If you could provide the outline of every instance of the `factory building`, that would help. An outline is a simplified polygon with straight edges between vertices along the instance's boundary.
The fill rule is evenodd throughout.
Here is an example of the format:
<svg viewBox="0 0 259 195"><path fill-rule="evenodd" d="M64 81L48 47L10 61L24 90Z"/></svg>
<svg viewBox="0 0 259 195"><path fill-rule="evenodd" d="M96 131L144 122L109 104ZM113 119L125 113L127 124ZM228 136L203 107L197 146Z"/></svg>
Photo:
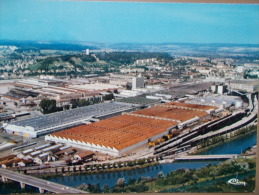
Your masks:
<svg viewBox="0 0 259 195"><path fill-rule="evenodd" d="M227 93L227 86L225 85L212 85L211 87L211 91L214 93L220 94L223 95L226 91Z"/></svg>
<svg viewBox="0 0 259 195"><path fill-rule="evenodd" d="M7 88L9 91L2 95L2 99L8 101L14 101L21 105L31 104L31 103L35 104L39 104L40 100L44 99L51 99L56 100L58 106L69 105L72 99L82 99L80 98L88 99L92 97L98 97L102 98L101 93L109 91L113 92L114 91L123 88L116 85L100 83L93 83L86 79L79 79L67 81L63 81L51 79L48 80L44 79L28 79L26 80L21 80L14 82L12 87ZM5 87L4 91L6 91Z"/></svg>
<svg viewBox="0 0 259 195"><path fill-rule="evenodd" d="M207 117L210 117L210 113L219 107L198 105L174 102L171 102L166 104L144 109L118 116L90 124L84 125L50 134L45 136L45 140L48 140L62 143L77 147L83 148L87 150L96 151L116 156L129 152L129 151L161 137L176 129L183 128Z"/></svg>
<svg viewBox="0 0 259 195"><path fill-rule="evenodd" d="M195 98L191 100L187 101L190 103L203 104L214 106L217 106L223 108L227 108L233 105L236 107L234 108L241 108L243 106L243 102L241 98L237 96L218 95L208 95L210 96L205 96L201 98Z"/></svg>
<svg viewBox="0 0 259 195"><path fill-rule="evenodd" d="M79 147L83 148L87 150L103 152L112 155L119 155L141 145L147 143L150 138L158 138L164 135L168 132L167 128L173 127L178 123L174 121L166 121L159 119L155 119L144 117L135 116L127 115L122 115L115 117L111 118L94 123L93 124L85 125L62 131L54 133L50 135L45 136L45 140L49 140L63 143L71 145L75 147Z"/></svg>
<svg viewBox="0 0 259 195"><path fill-rule="evenodd" d="M121 98L122 99L117 98L116 100L117 102L121 102L133 104L137 104L145 107L146 106L154 106L156 104L160 104L160 101L159 100L149 99L147 97L139 96L135 96L137 97Z"/></svg>
<svg viewBox="0 0 259 195"><path fill-rule="evenodd" d="M3 126L7 133L14 134L31 138L34 138L40 135L47 134L56 131L87 123L92 120L94 121L105 118L120 114L123 112L131 111L137 109L139 106L131 104L116 102L110 102L108 103L104 103L87 106L65 111L35 117L23 120L16 121L8 123L4 123Z"/></svg>
<svg viewBox="0 0 259 195"><path fill-rule="evenodd" d="M231 81L228 83L232 91L233 90L237 90L249 92L254 92L259 90L259 81L258 79L256 80L235 80Z"/></svg>
<svg viewBox="0 0 259 195"><path fill-rule="evenodd" d="M141 76L141 74L137 77L133 77L132 80L132 90L135 90L139 88L144 88L144 77Z"/></svg>
<svg viewBox="0 0 259 195"><path fill-rule="evenodd" d="M177 100L181 98L185 97L189 95L197 95L195 94L206 92L211 87L212 83L208 82L201 82L203 83L198 83L182 84L170 87L169 89L163 90L157 91L159 92L152 93L148 96L149 98L167 100Z"/></svg>

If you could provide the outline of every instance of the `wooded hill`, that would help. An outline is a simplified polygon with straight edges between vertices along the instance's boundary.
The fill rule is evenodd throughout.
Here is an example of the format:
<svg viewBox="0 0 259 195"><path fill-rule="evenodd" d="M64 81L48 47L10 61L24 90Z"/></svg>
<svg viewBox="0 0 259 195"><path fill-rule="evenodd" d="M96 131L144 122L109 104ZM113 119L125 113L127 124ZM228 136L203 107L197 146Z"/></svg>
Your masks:
<svg viewBox="0 0 259 195"><path fill-rule="evenodd" d="M98 53L95 55L66 55L54 57L49 57L45 59L39 61L35 64L31 66L31 70L43 70L47 72L50 70L64 69L68 69L68 71L79 69L80 70L84 70L87 68L95 67L98 68L105 68L106 66L119 68L119 66L124 65L133 64L136 60L141 59L157 58L157 60L162 61L166 63L173 59L173 57L166 53L155 53L143 52L145 53L139 52L112 52L108 53Z"/></svg>
<svg viewBox="0 0 259 195"><path fill-rule="evenodd" d="M101 60L108 62L116 62L122 64L131 64L135 62L136 60L143 59L157 58L157 60L161 60L168 61L173 60L173 57L167 53L143 52L112 52L110 53L98 53L96 56Z"/></svg>

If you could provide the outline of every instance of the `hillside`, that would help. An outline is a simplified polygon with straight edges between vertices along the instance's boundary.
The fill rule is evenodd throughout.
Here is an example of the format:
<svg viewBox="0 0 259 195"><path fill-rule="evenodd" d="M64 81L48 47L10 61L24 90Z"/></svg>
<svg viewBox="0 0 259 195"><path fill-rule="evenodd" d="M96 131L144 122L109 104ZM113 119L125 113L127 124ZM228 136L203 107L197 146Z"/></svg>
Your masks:
<svg viewBox="0 0 259 195"><path fill-rule="evenodd" d="M133 52L112 52L108 53L100 53L89 55L67 55L51 57L44 58L46 59L39 60L34 64L29 67L33 71L56 72L80 72L87 73L95 71L95 73L102 72L108 72L110 68L115 69L119 68L122 65L129 64L133 64L136 60L141 59L156 58L160 61L167 62L173 59L169 54L165 53Z"/></svg>
<svg viewBox="0 0 259 195"><path fill-rule="evenodd" d="M88 65L96 61L96 60L94 57L85 55L66 55L62 56L54 57L49 57L45 59L41 60L37 60L39 61L35 64L31 65L31 70L43 70L47 72L51 70L61 70L65 69L70 70L82 70Z"/></svg>
<svg viewBox="0 0 259 195"><path fill-rule="evenodd" d="M174 58L167 53L149 52L112 52L110 53L98 53L96 56L101 60L103 60L107 62L114 62L122 64L131 64L135 62L137 60L143 59L156 58L159 60L169 61L173 59Z"/></svg>

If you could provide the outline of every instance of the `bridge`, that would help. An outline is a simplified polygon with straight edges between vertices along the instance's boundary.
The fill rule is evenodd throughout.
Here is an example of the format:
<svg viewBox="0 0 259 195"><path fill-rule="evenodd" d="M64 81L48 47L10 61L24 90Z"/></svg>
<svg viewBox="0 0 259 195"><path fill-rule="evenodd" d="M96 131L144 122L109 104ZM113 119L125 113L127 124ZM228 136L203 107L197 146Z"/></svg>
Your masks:
<svg viewBox="0 0 259 195"><path fill-rule="evenodd" d="M225 155L189 155L180 157L176 157L175 160L181 161L182 160L188 161L195 160L224 160L233 158L237 158L238 155L236 154L229 154Z"/></svg>
<svg viewBox="0 0 259 195"><path fill-rule="evenodd" d="M25 188L25 185L29 185L38 188L40 193L44 193L44 191L46 191L54 193L64 193L68 194L73 193L86 193L88 192L84 191L73 188L63 185L59 184L49 181L41 179L23 174L0 168L0 174L2 178L2 181L5 182L8 180L10 180L15 181L20 183L21 188Z"/></svg>

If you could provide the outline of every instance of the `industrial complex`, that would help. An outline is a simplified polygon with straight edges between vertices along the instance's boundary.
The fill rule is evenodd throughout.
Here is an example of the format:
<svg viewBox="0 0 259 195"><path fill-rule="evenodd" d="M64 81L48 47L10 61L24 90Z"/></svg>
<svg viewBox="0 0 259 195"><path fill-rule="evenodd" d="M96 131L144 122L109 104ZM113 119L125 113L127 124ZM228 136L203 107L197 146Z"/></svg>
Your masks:
<svg viewBox="0 0 259 195"><path fill-rule="evenodd" d="M4 131L10 134L22 136L25 138L36 138L45 134L45 142L48 143L64 144L62 145L78 148L94 153L99 153L115 157L134 154L140 148L148 151L148 153L159 154L163 151L175 146L180 147L179 142L185 138L192 139L201 135L201 128L203 133L205 128L212 129L217 128L213 125L224 124L226 120L233 122L240 120L246 116L248 112L253 110L254 95L241 93L237 91L229 90L226 94L227 86L209 82L199 82L185 83L182 85L168 85L166 90L144 87L143 77L139 76L132 79L132 90L123 90L118 94L119 87L108 84L85 84L86 79L71 80L70 84L56 80L49 81L43 80L38 80L38 82L20 81L15 83L16 88L12 88L13 92L22 93L31 92L27 94L32 100L34 96L40 99L43 96L47 97L54 94L63 98L58 100L57 105L66 102L70 105L73 98L85 99L89 98L91 93L95 97L104 97L105 94L114 94L113 99L99 103L92 103L92 105L84 106L44 115L28 117L18 120L4 122L3 127ZM141 94L136 96L131 95L126 97L123 92ZM191 143L186 144L190 147ZM207 128L206 124L211 126ZM169 144L168 148L165 147Z"/></svg>
<svg viewBox="0 0 259 195"><path fill-rule="evenodd" d="M205 120L211 117L211 113L215 112L219 108L214 106L199 105L175 102L171 102L166 104L160 105L145 109L140 110L111 118L90 124L80 126L51 134L45 136L45 140L53 141L63 143L77 147L84 148L87 150L103 152L112 155L119 155L154 140L179 129L189 126L202 120Z"/></svg>
<svg viewBox="0 0 259 195"><path fill-rule="evenodd" d="M184 58L169 62L177 66L166 65L164 61L159 62L146 60L136 61L138 65L145 66L140 68L129 65L116 72L97 74L93 72L79 76L73 76L57 77L49 75L43 75L36 77L17 79L0 82L0 125L3 142L0 146L9 156L0 159L0 166L4 168L30 167L55 166L62 167L80 165L92 170L89 166L95 163L106 163L134 161L140 159L167 159L174 158L178 155L189 154L197 149L215 141L217 137L227 139L255 125L257 119L258 99L258 80L248 79L228 78L224 79L216 75L227 74L233 70L225 62L224 71L202 58ZM200 62L201 65L183 66L179 70L178 61L193 64ZM56 168L57 173L64 170ZM117 167L104 165L101 167ZM147 62L152 64L142 65Z"/></svg>
<svg viewBox="0 0 259 195"><path fill-rule="evenodd" d="M6 133L22 136L26 138L35 138L45 134L45 141L60 143L93 152L97 152L113 156L117 156L134 153L136 149L142 147L147 148L159 145L177 135L178 137L189 134L193 129L197 129L204 124L218 122L225 117L235 118L235 116L245 117L244 108L247 108L247 102L253 101L250 96L245 97L240 93L232 96L226 94L224 86L212 84L208 82L187 83L183 85L178 85L172 86L166 90L162 90L144 95L133 97L124 98L116 97L115 100L72 109L54 113L31 117L20 120L3 123L3 127ZM86 84L76 85L79 81L83 83L83 80L77 80L73 85L69 85L65 88L58 86L60 82L56 81L54 86L49 86L48 82L38 83L33 85L34 90L55 88L55 93L59 93L58 90L65 92L64 97L69 94L74 90L82 96L86 97L89 90L93 92L97 90L97 94L106 93L105 90L111 89L112 85L107 85L108 88L103 91L105 86ZM144 86L143 79L140 75L133 80L133 84L137 90ZM21 82L15 84L21 86ZM37 84L42 86L35 88ZM138 86L138 79L141 80ZM27 83L26 86L31 84Z"/></svg>

